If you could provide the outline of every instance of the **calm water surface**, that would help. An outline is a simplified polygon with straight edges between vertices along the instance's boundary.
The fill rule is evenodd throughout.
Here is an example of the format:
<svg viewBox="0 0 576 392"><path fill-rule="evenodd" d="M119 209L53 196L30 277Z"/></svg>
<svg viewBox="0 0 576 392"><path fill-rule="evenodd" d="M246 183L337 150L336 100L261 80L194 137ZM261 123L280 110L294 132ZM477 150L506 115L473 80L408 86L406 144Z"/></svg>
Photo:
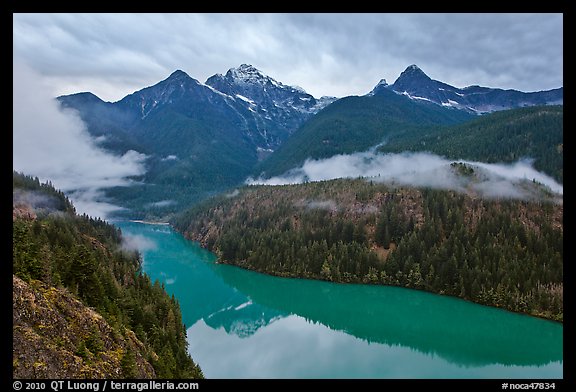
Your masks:
<svg viewBox="0 0 576 392"><path fill-rule="evenodd" d="M561 324L478 305L457 299L403 288L332 283L308 280L278 278L248 271L236 267L214 264L215 256L184 238L167 226L127 222L115 222L138 245L143 256L143 268L151 277L164 283L168 292L175 295L181 305L184 323L188 328L189 352L208 378L552 378L563 378L563 328Z"/></svg>

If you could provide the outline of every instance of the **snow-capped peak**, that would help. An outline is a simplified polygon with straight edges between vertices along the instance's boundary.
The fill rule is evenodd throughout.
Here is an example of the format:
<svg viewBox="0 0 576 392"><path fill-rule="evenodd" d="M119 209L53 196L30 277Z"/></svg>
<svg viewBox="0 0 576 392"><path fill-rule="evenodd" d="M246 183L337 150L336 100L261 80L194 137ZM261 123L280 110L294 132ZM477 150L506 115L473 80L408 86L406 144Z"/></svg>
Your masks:
<svg viewBox="0 0 576 392"><path fill-rule="evenodd" d="M251 72L261 73L259 70L252 65L243 63L237 68L236 68L238 71L250 73Z"/></svg>
<svg viewBox="0 0 576 392"><path fill-rule="evenodd" d="M230 78L239 84L244 83L248 83L253 84L257 83L260 84L264 83L269 80L275 82L272 84L278 84L273 79L265 75L255 67L249 64L242 64L237 68L232 68L227 71L226 77Z"/></svg>
<svg viewBox="0 0 576 392"><path fill-rule="evenodd" d="M291 85L293 86L289 86L293 89L303 94L307 94L307 93L302 87L295 85Z"/></svg>

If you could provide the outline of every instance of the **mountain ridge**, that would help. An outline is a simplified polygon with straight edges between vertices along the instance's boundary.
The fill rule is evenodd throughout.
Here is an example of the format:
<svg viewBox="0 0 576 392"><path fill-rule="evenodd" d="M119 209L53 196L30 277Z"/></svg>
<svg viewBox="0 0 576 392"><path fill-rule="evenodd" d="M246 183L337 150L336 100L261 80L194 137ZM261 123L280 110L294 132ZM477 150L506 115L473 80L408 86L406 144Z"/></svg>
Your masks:
<svg viewBox="0 0 576 392"><path fill-rule="evenodd" d="M396 92L417 100L426 100L442 106L452 107L478 114L521 107L541 105L551 105L563 103L563 87L548 90L529 92L524 92L512 89L505 89L485 87L473 85L462 88L458 88L431 78L416 65L412 64L405 69L393 84L386 87Z"/></svg>
<svg viewBox="0 0 576 392"><path fill-rule="evenodd" d="M381 87L377 93L372 95L344 97L331 104L298 129L271 157L257 165L254 170L254 176L266 178L279 175L304 163L305 159L324 159L335 155L352 153L366 150L381 143L394 134L409 132L416 128L434 125L460 123L473 118L473 114L429 103L412 100L385 87Z"/></svg>
<svg viewBox="0 0 576 392"><path fill-rule="evenodd" d="M406 132L408 124L412 127L466 121L483 110L494 110L532 102L547 102L557 98L554 91L543 94L513 92L476 86L459 89L431 79L416 65L409 66L391 86L383 78L371 92L363 96L315 98L297 86L289 86L277 81L248 63L214 75L202 83L179 68L157 83L134 92L115 102L106 102L89 92L57 97L62 107L77 110L91 135L100 138L97 145L118 155L134 150L147 156L145 174L133 178L135 185L124 188L118 187L105 190L106 196L129 210L120 213L137 219L173 213L186 206L212 194L240 184L249 176L258 175L283 158L287 146L300 143L302 150L296 156L315 148L313 144L322 143L328 150L320 154L312 153L303 158L325 158L334 154L360 151L378 144L391 132ZM323 125L322 135L309 131L331 115L331 120ZM286 171L302 161L292 162L293 156L282 165ZM459 104L456 99L465 92L468 100ZM496 99L499 106L486 101L485 97ZM300 135L307 132L311 136L307 140ZM166 193L171 194L171 201L166 202ZM333 143L337 139L343 143Z"/></svg>
<svg viewBox="0 0 576 392"><path fill-rule="evenodd" d="M222 191L243 181L257 162L264 159L276 149L304 122L334 99L324 98L318 100L301 89L285 85L263 74L254 67L245 64L227 71L228 79L215 75L204 84L181 70L176 70L157 83L134 92L115 102L105 102L95 95L88 92L57 97L63 108L76 109L92 137L100 137L99 146L121 156L131 149L146 155L146 174L134 178L136 185L106 189L106 195L130 210L124 212L143 219L147 214L168 213L216 192ZM165 200L165 193L171 194L174 202L166 203L160 208L157 202Z"/></svg>

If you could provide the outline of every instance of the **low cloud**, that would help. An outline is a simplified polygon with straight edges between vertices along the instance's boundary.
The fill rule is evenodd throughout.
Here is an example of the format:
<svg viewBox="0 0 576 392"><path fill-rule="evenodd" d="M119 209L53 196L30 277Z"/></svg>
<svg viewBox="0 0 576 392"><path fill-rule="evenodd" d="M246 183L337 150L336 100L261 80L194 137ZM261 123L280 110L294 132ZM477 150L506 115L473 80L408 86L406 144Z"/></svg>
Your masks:
<svg viewBox="0 0 576 392"><path fill-rule="evenodd" d="M103 191L97 188L89 187L66 192L68 197L72 202L77 212L81 214L85 213L91 216L103 218L103 219L111 216L115 212L124 210L124 208L113 204L107 201Z"/></svg>
<svg viewBox="0 0 576 392"><path fill-rule="evenodd" d="M563 185L559 184L551 177L540 172L532 167L534 160L530 159L524 159L512 164L489 164L480 162L466 161L461 161L461 162L484 169L491 173L496 177L500 178L504 181L511 183L515 183L520 180L536 181L550 188L551 191L558 194L563 195Z"/></svg>
<svg viewBox="0 0 576 392"><path fill-rule="evenodd" d="M498 197L522 199L538 196L538 191L528 184L533 181L543 185L556 194L563 195L563 186L550 177L532 168L533 161L528 159L522 160L512 164L492 164L470 161L456 161L474 168L473 176L460 175L451 165L454 161L433 154L421 152L417 153L379 154L372 150L348 155L337 155L327 159L315 160L308 159L301 167L293 169L283 175L265 179L260 178L256 179L250 178L245 182L248 184L273 185L296 184L311 181L320 181L338 178L369 178L375 181L395 184L456 190L462 192L474 192L484 197Z"/></svg>
<svg viewBox="0 0 576 392"><path fill-rule="evenodd" d="M13 168L26 174L36 176L42 181L50 180L56 187L67 193L72 200L78 212L105 218L113 211L120 209L103 199L102 189L117 186L127 186L133 183L127 178L145 173L144 163L146 156L135 151L129 151L120 156L108 153L97 146L101 139L94 139L88 134L85 125L74 111L62 110L47 87L43 84L42 77L24 64L15 61L13 71Z"/></svg>
<svg viewBox="0 0 576 392"><path fill-rule="evenodd" d="M62 208L61 203L57 197L40 192L20 189L15 189L13 192L13 206L26 206L32 209L36 215L45 214L50 214L59 213L58 209Z"/></svg>
<svg viewBox="0 0 576 392"><path fill-rule="evenodd" d="M150 203L147 204L148 207L155 207L160 208L169 206L177 204L176 203L176 201L172 200L163 200L159 201Z"/></svg>
<svg viewBox="0 0 576 392"><path fill-rule="evenodd" d="M337 211L338 207L335 201L331 200L313 200L303 203L303 205L308 209L317 209L331 211Z"/></svg>
<svg viewBox="0 0 576 392"><path fill-rule="evenodd" d="M228 193L225 194L225 197L229 198L233 198L239 195L239 193L240 193L238 189L234 189L232 192Z"/></svg>
<svg viewBox="0 0 576 392"><path fill-rule="evenodd" d="M126 233L123 233L122 240L122 248L127 251L135 251L144 252L149 250L153 250L157 249L157 244L152 240L143 235Z"/></svg>

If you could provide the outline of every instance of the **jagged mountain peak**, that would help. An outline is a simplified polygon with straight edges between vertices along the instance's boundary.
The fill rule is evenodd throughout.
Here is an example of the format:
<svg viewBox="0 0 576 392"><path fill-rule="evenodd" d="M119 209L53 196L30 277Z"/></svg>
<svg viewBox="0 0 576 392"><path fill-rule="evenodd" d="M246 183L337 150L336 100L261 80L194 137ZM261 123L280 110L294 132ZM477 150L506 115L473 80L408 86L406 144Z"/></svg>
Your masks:
<svg viewBox="0 0 576 392"><path fill-rule="evenodd" d="M197 80L190 76L185 72L178 69L173 72L165 79L153 86L151 86L152 88L161 86L174 84L187 85L191 82L195 85L200 85L201 83Z"/></svg>
<svg viewBox="0 0 576 392"><path fill-rule="evenodd" d="M208 78L204 84L232 98L241 109L251 125L250 131L254 138L258 139L257 144L260 149L268 150L277 148L288 135L295 130L307 119L332 102L334 98L317 99L298 86L290 86L277 81L250 64L244 63L237 67L229 69L224 75L216 74Z"/></svg>
<svg viewBox="0 0 576 392"><path fill-rule="evenodd" d="M179 69L177 69L171 74L170 75L167 79L175 79L186 78L190 78L190 76L185 72Z"/></svg>
<svg viewBox="0 0 576 392"><path fill-rule="evenodd" d="M455 108L479 114L495 111L527 106L550 104L558 104L563 102L563 88L533 93L526 93L515 90L505 90L494 88L483 87L476 85L461 89L433 79L426 75L417 65L413 64L406 68L389 88L397 93L419 101L427 101L441 106Z"/></svg>
<svg viewBox="0 0 576 392"><path fill-rule="evenodd" d="M396 81L395 84L399 82L400 81L407 79L420 79L431 80L429 76L424 73L421 68L414 64L408 66L400 75Z"/></svg>
<svg viewBox="0 0 576 392"><path fill-rule="evenodd" d="M236 70L244 72L253 73L260 73L262 72L253 66L253 65L244 63L237 67Z"/></svg>
<svg viewBox="0 0 576 392"><path fill-rule="evenodd" d="M276 85L280 85L275 80L265 75L259 70L253 66L249 64L242 64L236 68L230 68L227 72L225 76L228 79L232 80L236 83L240 83L261 84L265 83L269 81Z"/></svg>
<svg viewBox="0 0 576 392"><path fill-rule="evenodd" d="M151 86L142 89L128 95L118 102L124 109L143 120L150 114L167 105L178 105L189 106L189 102L212 102L214 94L207 87L202 85L199 81L191 77L185 72L178 69L173 72L165 79Z"/></svg>
<svg viewBox="0 0 576 392"><path fill-rule="evenodd" d="M243 95L249 92L245 89L261 91L263 89L282 91L282 93L306 95L312 97L302 87L286 85L265 74L261 71L252 65L244 63L235 68L231 68L223 75L218 73L208 78L205 84L210 86L229 95L233 95L232 90L237 93L239 89ZM247 95L254 99L255 97Z"/></svg>

